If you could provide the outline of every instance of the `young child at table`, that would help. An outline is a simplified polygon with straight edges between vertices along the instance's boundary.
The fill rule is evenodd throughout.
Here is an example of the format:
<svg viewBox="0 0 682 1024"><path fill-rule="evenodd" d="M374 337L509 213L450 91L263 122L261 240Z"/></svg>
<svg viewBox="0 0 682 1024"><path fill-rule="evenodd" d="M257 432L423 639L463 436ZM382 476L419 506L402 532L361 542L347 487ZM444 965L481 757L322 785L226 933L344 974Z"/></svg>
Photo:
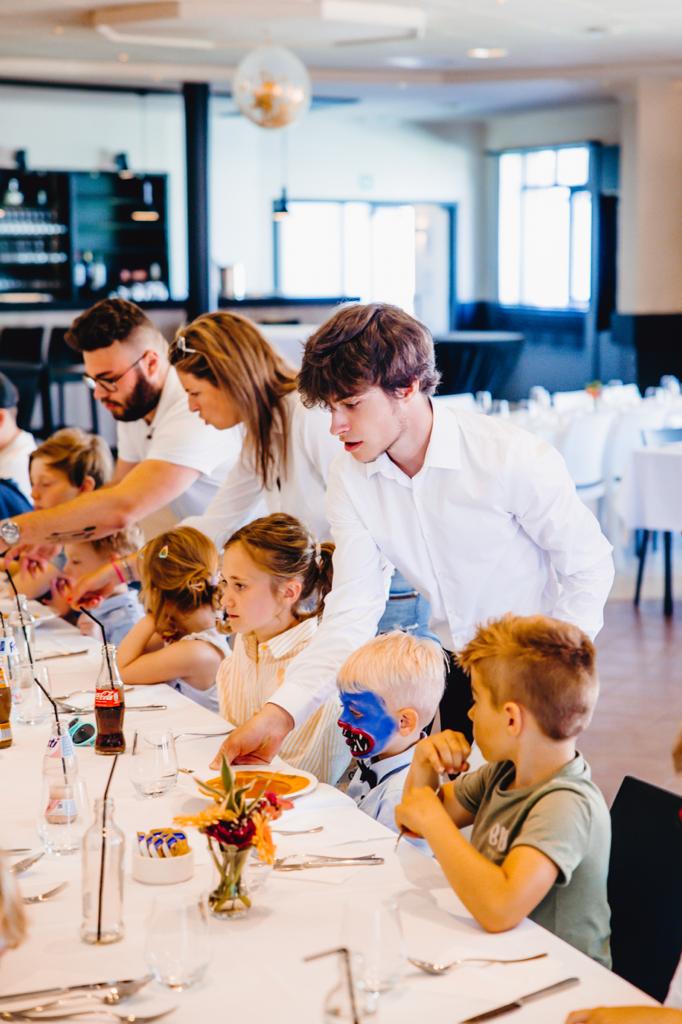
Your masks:
<svg viewBox="0 0 682 1024"><path fill-rule="evenodd" d="M353 757L357 759L358 767L346 791L363 811L390 828L396 831L395 808L400 801L405 781L417 743L424 735L423 730L433 719L443 695L446 665L441 647L433 641L403 632L395 631L377 636L354 652L341 667L337 680L342 709L338 723ZM423 841L413 840L420 848L427 848Z"/></svg>
<svg viewBox="0 0 682 1024"><path fill-rule="evenodd" d="M213 712L218 710L215 677L222 658L229 653L227 638L216 628L216 609L218 553L213 543L202 532L190 527L177 527L158 536L145 545L141 553L142 600L146 613L128 634L119 646L118 659L122 678L125 684L147 684L166 683Z"/></svg>
<svg viewBox="0 0 682 1024"><path fill-rule="evenodd" d="M520 617L510 615L481 627L459 655L460 664L471 675L474 700L470 713L475 739L488 764L445 785L437 796L439 773L465 772L470 746L462 734L448 731L427 738L417 745L401 802L396 809L396 822L426 839L457 896L485 929L495 932L514 928L526 915L608 967L610 963L609 937L610 917L606 888L610 843L610 818L603 796L591 780L589 767L576 749L576 737L588 726L598 695L594 645L577 626L542 616ZM473 824L471 843L466 841L458 829Z"/></svg>
<svg viewBox="0 0 682 1024"><path fill-rule="evenodd" d="M32 501L36 510L48 509L98 488L109 482L113 474L113 459L109 447L101 437L87 433L79 428L66 428L56 432L34 450L29 457L29 468ZM63 575L64 559L60 546L56 546L52 557L41 562L30 562L20 567L16 562L11 568L17 589L30 598L42 598L55 602L55 610L65 615L68 611L58 591L53 588L55 581Z"/></svg>
<svg viewBox="0 0 682 1024"><path fill-rule="evenodd" d="M139 529L133 526L101 539L91 541L71 542L64 546L65 561L63 583L57 580L55 587L64 598L69 609L68 599L70 582L96 570L107 564L119 565L118 560L136 552L141 544L141 535ZM121 581L112 594L93 607L93 613L104 628L108 642L117 646L144 614L137 590L129 587L120 566L118 570ZM81 613L76 622L81 634L101 639L101 632L89 616Z"/></svg>
<svg viewBox="0 0 682 1024"><path fill-rule="evenodd" d="M224 590L221 603L229 618L230 627L235 636L233 652L221 665L217 681L221 714L234 725L243 724L270 700L283 680L287 666L310 642L315 633L325 597L331 587L333 544L319 545L301 522L289 515L277 513L255 520L234 533L225 544L223 559ZM337 698L332 698L319 708L304 723L289 733L280 751L281 756L288 764L310 772L322 781L335 783L347 766L349 758L342 736L336 726L339 709ZM220 767L221 753L212 762L212 767Z"/></svg>

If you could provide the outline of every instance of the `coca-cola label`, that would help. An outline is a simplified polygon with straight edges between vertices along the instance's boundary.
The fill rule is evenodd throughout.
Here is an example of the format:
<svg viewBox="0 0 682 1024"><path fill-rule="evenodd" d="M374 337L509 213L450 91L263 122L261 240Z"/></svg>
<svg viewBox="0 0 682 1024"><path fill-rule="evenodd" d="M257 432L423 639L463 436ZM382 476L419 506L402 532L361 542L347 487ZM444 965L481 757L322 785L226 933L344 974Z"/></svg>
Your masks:
<svg viewBox="0 0 682 1024"><path fill-rule="evenodd" d="M115 689L97 689L95 696L95 707L114 707L121 706L123 702L119 690Z"/></svg>

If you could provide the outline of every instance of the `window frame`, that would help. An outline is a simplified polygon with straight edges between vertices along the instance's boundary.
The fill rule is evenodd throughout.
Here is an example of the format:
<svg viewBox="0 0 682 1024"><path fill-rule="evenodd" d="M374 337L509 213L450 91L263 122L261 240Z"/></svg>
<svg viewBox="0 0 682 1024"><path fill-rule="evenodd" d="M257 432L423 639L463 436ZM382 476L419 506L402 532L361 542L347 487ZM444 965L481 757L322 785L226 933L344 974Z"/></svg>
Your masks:
<svg viewBox="0 0 682 1024"><path fill-rule="evenodd" d="M287 196L287 205L298 204L335 204L342 205L362 203L374 209L386 207L415 206L427 205L436 207L445 211L448 217L448 310L449 330L455 330L458 317L457 279L457 227L458 203L425 199L379 200L360 196L352 198L316 197L295 197ZM282 241L281 222L273 218L272 223L273 281L274 293L294 301L301 296L289 296L281 291L282 269ZM279 200L274 198L271 205L273 214Z"/></svg>
<svg viewBox="0 0 682 1024"><path fill-rule="evenodd" d="M514 146L487 152L496 159L495 192L496 227L495 244L496 303L500 310L517 311L527 314L546 315L550 317L573 316L586 317L594 307L598 252L598 234L596 222L598 202L598 184L600 144L587 140L570 142L529 146ZM570 298L573 239L574 193L585 192L590 196L591 205L590 270L590 297L587 303L569 303L564 306L543 306L503 302L500 298L499 282L500 190L500 157L510 154L524 156L529 153L551 150L556 153L564 149L584 148L588 150L588 176L584 185L561 185L555 180L552 185L528 185L522 181L520 193L558 187L569 189L569 215L568 286ZM519 275L520 293L523 294L523 267L522 262L523 242L522 239L518 255L521 262ZM521 220L521 234L523 231L523 220Z"/></svg>

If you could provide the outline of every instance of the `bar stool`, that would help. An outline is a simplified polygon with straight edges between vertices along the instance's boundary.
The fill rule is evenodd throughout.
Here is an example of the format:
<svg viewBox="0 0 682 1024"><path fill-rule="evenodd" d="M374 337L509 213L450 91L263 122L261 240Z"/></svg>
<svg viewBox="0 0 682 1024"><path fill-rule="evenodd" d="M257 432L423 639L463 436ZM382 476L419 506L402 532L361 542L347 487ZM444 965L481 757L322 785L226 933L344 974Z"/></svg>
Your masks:
<svg viewBox="0 0 682 1024"><path fill-rule="evenodd" d="M70 383L83 383L84 364L78 361L78 354L66 343L65 338L68 328L64 327L53 327L50 333L47 360L43 375L43 396L44 422L49 433L66 425L67 427L65 409L65 386ZM91 389L87 389L90 404L91 422L91 429L94 434L99 434L99 413L98 404ZM58 422L55 423L52 404L52 385L57 386L58 398Z"/></svg>

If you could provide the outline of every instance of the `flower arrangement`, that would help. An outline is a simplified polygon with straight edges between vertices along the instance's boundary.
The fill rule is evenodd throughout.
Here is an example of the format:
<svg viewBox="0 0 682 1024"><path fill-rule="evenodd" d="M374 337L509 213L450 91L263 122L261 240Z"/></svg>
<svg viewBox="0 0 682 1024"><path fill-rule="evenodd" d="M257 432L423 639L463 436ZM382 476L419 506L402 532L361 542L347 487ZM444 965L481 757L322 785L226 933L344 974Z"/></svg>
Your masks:
<svg viewBox="0 0 682 1024"><path fill-rule="evenodd" d="M208 838L209 850L218 873L219 883L209 895L209 908L217 916L232 916L250 908L251 902L241 874L254 847L262 863L274 863L275 849L269 823L280 817L283 810L293 807L291 802L280 798L267 790L267 779L257 796L248 798L246 794L252 787L252 782L239 788L232 770L223 757L220 779L208 781L196 780L199 789L212 799L212 803L195 815L175 817L175 824L195 827Z"/></svg>

